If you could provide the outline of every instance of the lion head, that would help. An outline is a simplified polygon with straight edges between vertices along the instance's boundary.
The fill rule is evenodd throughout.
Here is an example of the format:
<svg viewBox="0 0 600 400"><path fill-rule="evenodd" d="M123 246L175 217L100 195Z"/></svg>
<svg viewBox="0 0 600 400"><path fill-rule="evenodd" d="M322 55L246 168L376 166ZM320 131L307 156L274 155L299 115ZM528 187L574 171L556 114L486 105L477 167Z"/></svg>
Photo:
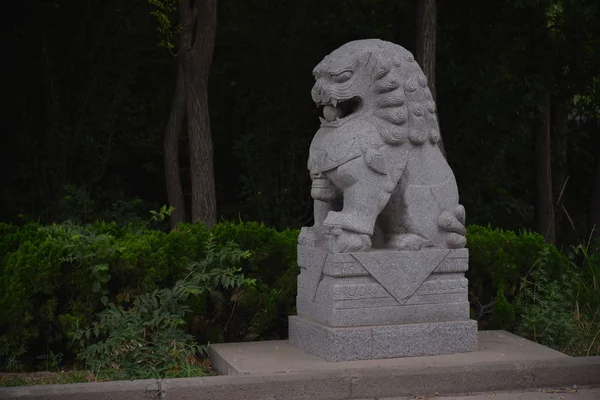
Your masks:
<svg viewBox="0 0 600 400"><path fill-rule="evenodd" d="M420 145L429 139L432 144L436 143L440 138L435 105L424 74L411 53L399 45L376 39L369 39L349 42L334 51L323 59L313 70L316 82L312 89L312 97L317 106L324 107L320 126L337 128L356 118L364 118L373 123L377 128L386 143L396 145L404 143L408 140L413 144Z"/></svg>

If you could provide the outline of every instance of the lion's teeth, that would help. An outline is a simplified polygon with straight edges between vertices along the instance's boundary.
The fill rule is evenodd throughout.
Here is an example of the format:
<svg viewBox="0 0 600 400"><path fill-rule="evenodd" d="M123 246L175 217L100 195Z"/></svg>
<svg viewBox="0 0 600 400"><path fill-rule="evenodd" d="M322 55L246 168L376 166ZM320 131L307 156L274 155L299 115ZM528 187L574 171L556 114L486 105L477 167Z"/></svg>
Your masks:
<svg viewBox="0 0 600 400"><path fill-rule="evenodd" d="M323 124L325 124L327 122L323 117L319 117L320 122Z"/></svg>
<svg viewBox="0 0 600 400"><path fill-rule="evenodd" d="M338 101L337 99L332 99L332 103L334 107L337 107Z"/></svg>

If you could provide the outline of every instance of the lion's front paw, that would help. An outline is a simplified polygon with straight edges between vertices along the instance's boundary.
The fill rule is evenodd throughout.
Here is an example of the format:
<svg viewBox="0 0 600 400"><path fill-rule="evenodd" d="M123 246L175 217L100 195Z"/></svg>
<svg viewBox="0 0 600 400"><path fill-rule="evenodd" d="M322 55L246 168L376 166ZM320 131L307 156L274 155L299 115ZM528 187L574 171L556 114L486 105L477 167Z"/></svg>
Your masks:
<svg viewBox="0 0 600 400"><path fill-rule="evenodd" d="M368 250L371 246L371 240L369 235L353 232L343 229L334 229L331 235L329 235L328 246L328 250L334 253L360 252Z"/></svg>
<svg viewBox="0 0 600 400"><path fill-rule="evenodd" d="M316 247L322 247L325 243L325 239L324 232L323 228L319 229L314 227L302 227L298 239L298 244Z"/></svg>
<svg viewBox="0 0 600 400"><path fill-rule="evenodd" d="M423 249L429 245L429 241L422 237L418 235L414 234L396 234L398 235L393 235L389 238L388 245L390 247L397 250L407 250L414 251Z"/></svg>

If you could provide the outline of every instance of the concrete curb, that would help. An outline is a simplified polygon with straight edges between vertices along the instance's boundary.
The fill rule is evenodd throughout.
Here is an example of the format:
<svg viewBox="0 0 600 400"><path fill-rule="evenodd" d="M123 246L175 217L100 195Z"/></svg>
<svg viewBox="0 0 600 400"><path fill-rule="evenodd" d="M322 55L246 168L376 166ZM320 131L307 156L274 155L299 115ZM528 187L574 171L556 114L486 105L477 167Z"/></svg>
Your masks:
<svg viewBox="0 0 600 400"><path fill-rule="evenodd" d="M453 367L405 368L368 368L255 375L242 375L160 380L121 381L64 385L49 385L9 388L0 388L0 399L97 400L157 400L174 399L230 400L275 399L298 400L338 400L435 394L445 395L506 390L515 390L574 385L583 386L600 385L600 356L596 357L568 358L530 362L487 363Z"/></svg>

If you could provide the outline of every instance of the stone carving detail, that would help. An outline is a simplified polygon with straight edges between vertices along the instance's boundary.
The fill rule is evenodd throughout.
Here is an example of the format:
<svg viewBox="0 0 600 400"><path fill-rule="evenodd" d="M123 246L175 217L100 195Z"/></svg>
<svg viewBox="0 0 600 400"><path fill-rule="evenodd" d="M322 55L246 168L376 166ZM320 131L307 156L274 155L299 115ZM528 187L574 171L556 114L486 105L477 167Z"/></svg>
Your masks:
<svg viewBox="0 0 600 400"><path fill-rule="evenodd" d="M439 273L462 272L466 272L468 268L468 259L455 259L453 260L447 260L444 262L440 263L434 271L434 273Z"/></svg>
<svg viewBox="0 0 600 400"><path fill-rule="evenodd" d="M357 262L355 263L328 263L326 264L323 272L325 275L343 277L369 276L369 273Z"/></svg>
<svg viewBox="0 0 600 400"><path fill-rule="evenodd" d="M342 283L331 285L332 300L346 300L390 297L386 290L377 283L375 282L363 282L359 283L348 283L346 284Z"/></svg>
<svg viewBox="0 0 600 400"><path fill-rule="evenodd" d="M327 56L313 71L316 81L312 90L312 100L324 110L320 127L313 139L309 150L308 167L312 182L311 195L314 201L314 226L302 228L298 242L298 263L301 271L298 278L297 317L290 317L289 341L313 355L336 361L371 358L443 354L471 351L477 347L477 325L470 318L467 281L464 274L468 268L468 251L466 247L465 210L458 202L458 191L453 173L437 146L440 136L435 104L427 85L427 79L409 51L392 43L371 39L347 43Z"/></svg>
<svg viewBox="0 0 600 400"><path fill-rule="evenodd" d="M443 279L429 280L424 282L417 291L416 294L420 295L425 294L436 294L458 292L465 291L468 285L468 281L465 277L460 279Z"/></svg>
<svg viewBox="0 0 600 400"><path fill-rule="evenodd" d="M335 286L333 290L333 299L337 300L344 299L374 298L385 297L389 297L386 291L379 285L375 283L361 283L357 284L340 285Z"/></svg>
<svg viewBox="0 0 600 400"><path fill-rule="evenodd" d="M299 243L327 249L334 253L365 251L372 247L399 250L418 250L428 247L452 249L465 247L465 210L458 202L458 192L454 176L436 143L440 137L434 103L423 72L407 50L392 43L374 39L349 42L327 56L313 71L316 81L312 91L312 100L324 109L320 128L315 135L310 148L308 166L312 181L311 195L314 200L314 226L302 228Z"/></svg>
<svg viewBox="0 0 600 400"><path fill-rule="evenodd" d="M443 260L438 265L433 272L434 274L449 273L455 273L466 272L468 269L468 249L456 249Z"/></svg>

